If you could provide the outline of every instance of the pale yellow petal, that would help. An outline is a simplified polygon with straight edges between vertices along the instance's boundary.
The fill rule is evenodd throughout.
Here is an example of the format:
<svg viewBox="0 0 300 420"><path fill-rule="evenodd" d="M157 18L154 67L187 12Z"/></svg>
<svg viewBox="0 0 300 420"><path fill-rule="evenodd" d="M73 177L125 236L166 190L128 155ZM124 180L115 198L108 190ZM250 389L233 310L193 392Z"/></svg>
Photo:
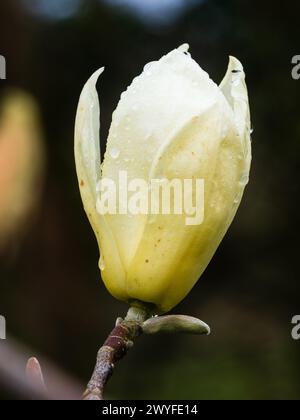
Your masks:
<svg viewBox="0 0 300 420"><path fill-rule="evenodd" d="M97 214L97 184L101 178L100 161L100 141L99 137L100 123L100 108L96 85L98 78L105 68L102 68L93 74L84 87L79 100L75 126L75 157L77 174L83 205L95 234L101 250L101 261L100 265L102 272L102 276L112 294L119 299L126 299L125 275L116 244L115 239L103 216Z"/></svg>
<svg viewBox="0 0 300 420"><path fill-rule="evenodd" d="M202 114L219 100L225 101L218 87L191 57L187 52L187 45L183 48L175 49L158 61L146 65L142 74L135 79L127 90L122 94L121 99L113 116L107 144L107 150L103 165L103 177L114 179L117 183L119 171L128 171L128 182L135 178L149 179L151 168L157 155L192 118ZM129 266L136 252L142 237L146 220L145 216L115 215L106 217L116 239L125 270Z"/></svg>
<svg viewBox="0 0 300 420"><path fill-rule="evenodd" d="M250 142L251 131L250 112L248 94L247 88L245 80L245 75L243 67L239 60L231 56L226 74L220 85L220 88L231 107L233 111L235 123L240 136L241 141L243 142L244 154L250 165L251 157L251 140Z"/></svg>
<svg viewBox="0 0 300 420"><path fill-rule="evenodd" d="M201 225L191 226L186 226L186 215L167 215L149 216L139 247L131 266L127 282L130 286L129 295L148 302L155 302L161 312L166 312L182 300L194 285L207 266L229 226L237 209L237 195L240 191L239 182L244 166L242 155L243 150L233 123L232 114L229 109L224 109L222 103L218 102L202 114L190 120L188 124L181 130L177 134L163 151L153 170L153 177L165 177L169 179L177 178L181 179L194 178L204 179L205 185L205 212L204 221Z"/></svg>

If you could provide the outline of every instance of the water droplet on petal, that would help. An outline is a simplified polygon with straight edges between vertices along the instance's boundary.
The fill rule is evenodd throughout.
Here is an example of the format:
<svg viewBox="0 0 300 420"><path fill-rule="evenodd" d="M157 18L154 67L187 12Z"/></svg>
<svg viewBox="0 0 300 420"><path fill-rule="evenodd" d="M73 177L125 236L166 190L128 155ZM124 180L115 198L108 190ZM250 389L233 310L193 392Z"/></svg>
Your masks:
<svg viewBox="0 0 300 420"><path fill-rule="evenodd" d="M151 62L147 64L144 67L144 71L146 76L148 76L148 77L152 75L152 72L154 68L154 64L157 62Z"/></svg>
<svg viewBox="0 0 300 420"><path fill-rule="evenodd" d="M99 267L101 271L104 271L105 269L105 264L104 257L101 255L99 263Z"/></svg>
<svg viewBox="0 0 300 420"><path fill-rule="evenodd" d="M244 185L248 184L249 179L249 175L250 174L246 173L242 175L240 179L240 183L242 186L246 186Z"/></svg>
<svg viewBox="0 0 300 420"><path fill-rule="evenodd" d="M109 152L109 153L111 157L111 158L116 159L118 158L120 154L119 150L115 148L111 148Z"/></svg>

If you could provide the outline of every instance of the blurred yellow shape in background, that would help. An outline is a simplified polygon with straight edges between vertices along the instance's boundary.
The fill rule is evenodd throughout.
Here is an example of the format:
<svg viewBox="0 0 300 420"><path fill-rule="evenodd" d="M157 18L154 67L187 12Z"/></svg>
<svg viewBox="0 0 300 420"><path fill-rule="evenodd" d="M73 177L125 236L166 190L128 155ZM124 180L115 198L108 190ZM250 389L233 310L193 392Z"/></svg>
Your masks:
<svg viewBox="0 0 300 420"><path fill-rule="evenodd" d="M22 91L14 90L9 92L1 99L0 112L0 252L11 242L19 241L30 224L31 217L40 196L45 158L38 107L33 98Z"/></svg>

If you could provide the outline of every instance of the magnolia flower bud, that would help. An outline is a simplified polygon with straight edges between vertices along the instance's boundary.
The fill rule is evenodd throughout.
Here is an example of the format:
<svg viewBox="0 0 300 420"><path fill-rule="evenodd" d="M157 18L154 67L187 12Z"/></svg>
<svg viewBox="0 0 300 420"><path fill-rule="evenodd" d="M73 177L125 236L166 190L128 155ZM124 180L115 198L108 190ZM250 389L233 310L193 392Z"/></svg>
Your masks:
<svg viewBox="0 0 300 420"><path fill-rule="evenodd" d="M107 143L107 151L100 171L99 120L99 104L95 84L103 69L98 70L87 82L80 97L75 127L75 154L78 177L84 207L97 237L101 254L100 267L105 285L114 297L128 302L139 301L153 305L154 311L161 313L168 311L182 300L193 287L207 266L235 216L248 180L251 159L250 120L248 97L243 68L238 60L231 56L228 70L219 88L191 57L186 44L156 61L146 65L141 75L136 78L122 96L113 116ZM143 212L133 215L120 210L112 214L97 213L97 184L100 179L109 179L118 185L120 172L126 173L128 183L140 178L150 183L151 179L170 180L202 179L204 183L204 217L202 223L186 223L186 214L151 214ZM118 205L124 210L123 202L124 196L118 198ZM191 195L195 200L195 191Z"/></svg>

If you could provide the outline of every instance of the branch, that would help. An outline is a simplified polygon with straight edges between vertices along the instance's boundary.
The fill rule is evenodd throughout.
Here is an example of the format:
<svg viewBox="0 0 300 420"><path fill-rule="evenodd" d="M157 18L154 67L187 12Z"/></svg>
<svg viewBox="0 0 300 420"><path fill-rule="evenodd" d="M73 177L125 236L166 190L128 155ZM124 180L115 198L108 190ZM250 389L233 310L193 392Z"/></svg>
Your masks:
<svg viewBox="0 0 300 420"><path fill-rule="evenodd" d="M117 362L125 356L129 348L133 347L134 341L143 333L142 325L148 315L146 309L131 307L125 319L119 318L118 317L116 325L99 351L97 356L97 360L95 369L91 379L83 396L83 400L103 400L104 387L113 373L115 363Z"/></svg>
<svg viewBox="0 0 300 420"><path fill-rule="evenodd" d="M160 332L177 333L203 334L210 335L210 329L208 325L196 318L183 315L178 315L158 316L150 318L149 312L144 308L138 308L132 307L129 311L125 319L118 318L116 325L99 351L95 369L91 379L83 396L83 400L103 400L104 387L113 373L115 363L124 357L129 349L133 346L134 342L142 333L149 334L155 334Z"/></svg>

